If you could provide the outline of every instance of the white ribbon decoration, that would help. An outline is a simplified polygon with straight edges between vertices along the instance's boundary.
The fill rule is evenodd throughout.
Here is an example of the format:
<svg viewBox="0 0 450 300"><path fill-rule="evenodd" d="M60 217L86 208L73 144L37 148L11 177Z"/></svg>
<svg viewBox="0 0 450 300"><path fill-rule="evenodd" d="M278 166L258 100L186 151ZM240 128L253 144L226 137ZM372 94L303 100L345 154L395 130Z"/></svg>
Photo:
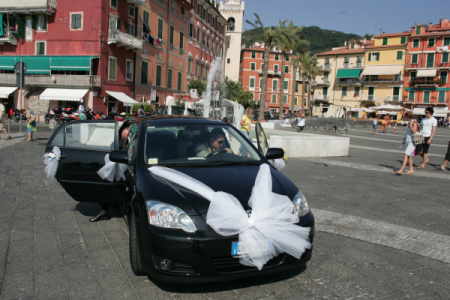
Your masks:
<svg viewBox="0 0 450 300"><path fill-rule="evenodd" d="M283 158L279 158L281 159L276 159L268 161L273 165L271 166L274 166L278 171L282 171L285 167L286 166Z"/></svg>
<svg viewBox="0 0 450 300"><path fill-rule="evenodd" d="M113 182L115 178L116 182L118 182L121 178L125 181L126 177L125 177L124 173L126 169L126 165L124 164L117 163L110 161L109 156L109 154L105 154L105 165L97 172L100 177L104 180L109 180L107 181Z"/></svg>
<svg viewBox="0 0 450 300"><path fill-rule="evenodd" d="M46 166L44 170L47 174L47 178L52 179L55 177L58 168L59 162L61 156L61 152L59 148L60 147L54 146L52 150L52 152L44 154L44 163Z"/></svg>
<svg viewBox="0 0 450 300"><path fill-rule="evenodd" d="M272 179L269 165L263 164L260 168L248 204L253 209L250 218L237 198L230 194L222 192L216 192L201 182L187 175L175 170L164 167L156 166L149 168L150 172L166 181L172 182L198 194L211 202L207 214L207 224L222 236L230 236L239 234L239 243L245 245L246 251L240 258L240 263L249 266L256 266L260 271L266 262L284 252L299 259L306 249L312 248L308 238L310 227L302 227L294 223L299 223L299 218L293 214L294 204L287 196L277 194L272 192ZM268 243L273 246L269 248L264 252L258 244Z"/></svg>

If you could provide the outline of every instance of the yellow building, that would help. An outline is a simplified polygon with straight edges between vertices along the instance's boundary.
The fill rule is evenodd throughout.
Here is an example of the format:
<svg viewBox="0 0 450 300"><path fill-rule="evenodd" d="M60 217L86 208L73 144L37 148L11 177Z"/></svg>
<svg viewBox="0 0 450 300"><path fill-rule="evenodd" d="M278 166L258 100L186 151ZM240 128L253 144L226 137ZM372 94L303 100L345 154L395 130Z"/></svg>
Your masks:
<svg viewBox="0 0 450 300"><path fill-rule="evenodd" d="M361 99L362 107L368 107L385 103L392 104L401 104L403 99L404 68L405 64L407 42L410 32L404 32L404 33L384 34L375 37L375 42L373 46L366 47L364 59L365 67L362 73L363 77L363 90Z"/></svg>
<svg viewBox="0 0 450 300"><path fill-rule="evenodd" d="M303 83L303 80L301 76L299 71L294 72L292 66L290 66L291 79L290 81L295 82L295 86L294 107L294 112L298 112L301 108L301 103ZM308 109L308 105L307 98L308 93L306 88L304 95L304 107L305 113ZM290 90L289 93L289 107L290 107L292 99L292 90ZM294 77L295 77L295 81L294 81ZM305 81L307 82L307 78Z"/></svg>

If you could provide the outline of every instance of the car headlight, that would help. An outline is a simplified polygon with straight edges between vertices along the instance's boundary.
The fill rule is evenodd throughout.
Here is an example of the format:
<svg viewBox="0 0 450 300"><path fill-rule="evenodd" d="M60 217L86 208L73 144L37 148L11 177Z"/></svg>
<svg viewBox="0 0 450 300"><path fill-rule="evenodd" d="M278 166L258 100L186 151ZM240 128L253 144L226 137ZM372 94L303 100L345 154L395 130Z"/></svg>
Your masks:
<svg viewBox="0 0 450 300"><path fill-rule="evenodd" d="M304 195L299 191L294 197L293 199L294 207L293 214L294 214L299 217L305 216L306 214L310 213L309 205L308 204Z"/></svg>
<svg viewBox="0 0 450 300"><path fill-rule="evenodd" d="M150 201L146 201L146 205L148 216L149 224L154 226L166 228L181 229L189 233L193 233L198 230L196 226L192 220L184 211L179 208L175 206L158 201L148 200Z"/></svg>

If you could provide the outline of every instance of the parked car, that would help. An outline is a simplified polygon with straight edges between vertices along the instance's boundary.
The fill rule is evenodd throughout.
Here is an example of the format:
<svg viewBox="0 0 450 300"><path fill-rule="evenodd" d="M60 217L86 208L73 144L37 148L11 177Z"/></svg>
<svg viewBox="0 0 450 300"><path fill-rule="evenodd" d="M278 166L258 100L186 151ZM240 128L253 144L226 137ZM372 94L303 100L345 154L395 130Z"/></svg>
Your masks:
<svg viewBox="0 0 450 300"><path fill-rule="evenodd" d="M154 114L159 115L167 115L168 113L168 107L164 105L163 106L159 106L156 110L155 108ZM183 115L184 113L185 108L182 106L172 106L172 115ZM198 114L194 111L196 110L190 109L188 107L188 114L191 116L195 116Z"/></svg>
<svg viewBox="0 0 450 300"><path fill-rule="evenodd" d="M280 172L270 165L269 160L283 158L284 152L279 148L269 148L261 125L256 123L256 147L234 127L224 122L194 116L177 118L154 115L127 119L120 127L117 120L99 121L74 121L61 125L49 140L45 152L51 152L52 147L59 146L61 153L56 179L75 201L119 205L129 226L130 264L135 275L148 274L159 281L175 283L199 283L233 280L274 273L300 267L310 260L313 248L307 249L299 259L283 253L267 262L261 270L240 264L238 257L232 255L232 244L238 242L238 236L223 236L216 233L205 221L210 202L186 189L177 189L151 175L147 168L157 165L175 169L200 181L215 190L231 194L239 200L247 213L252 213L248 202L261 164L269 164L273 185L273 192L288 197L294 201L295 207L293 213L299 217L298 226L310 227L309 239L313 244L314 234L314 218L298 188ZM112 183L101 179L97 172L103 166L106 153L110 155L111 161L126 164L125 180ZM206 157L197 155L196 144L217 142L224 147L209 153ZM213 130L229 133L229 137L220 141L211 134ZM241 145L248 151L250 157L236 155ZM175 222L171 217L182 218L183 222ZM126 138L118 138L128 131ZM229 148L234 153L228 153L224 148Z"/></svg>

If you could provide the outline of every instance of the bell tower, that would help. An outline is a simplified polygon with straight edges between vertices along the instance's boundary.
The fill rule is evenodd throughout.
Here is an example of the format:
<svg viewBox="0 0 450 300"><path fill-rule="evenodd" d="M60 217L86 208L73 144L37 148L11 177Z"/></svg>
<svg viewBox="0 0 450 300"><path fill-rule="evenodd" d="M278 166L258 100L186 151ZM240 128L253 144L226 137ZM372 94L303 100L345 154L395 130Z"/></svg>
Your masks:
<svg viewBox="0 0 450 300"><path fill-rule="evenodd" d="M239 81L239 77L240 59L242 39L244 16L244 11L245 5L244 1L238 0L226 0L220 4L220 11L222 15L229 23L226 27L224 47L225 49L224 53L225 55L224 64L225 76L234 81Z"/></svg>

